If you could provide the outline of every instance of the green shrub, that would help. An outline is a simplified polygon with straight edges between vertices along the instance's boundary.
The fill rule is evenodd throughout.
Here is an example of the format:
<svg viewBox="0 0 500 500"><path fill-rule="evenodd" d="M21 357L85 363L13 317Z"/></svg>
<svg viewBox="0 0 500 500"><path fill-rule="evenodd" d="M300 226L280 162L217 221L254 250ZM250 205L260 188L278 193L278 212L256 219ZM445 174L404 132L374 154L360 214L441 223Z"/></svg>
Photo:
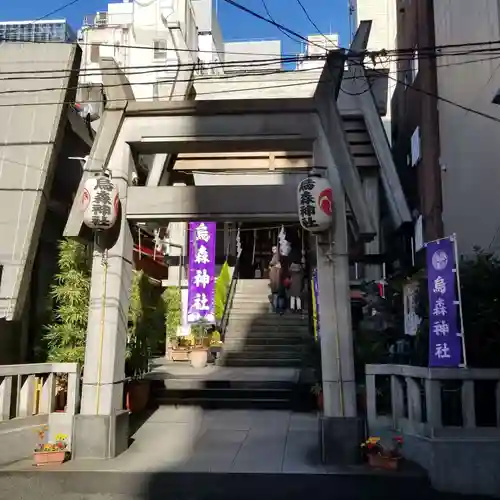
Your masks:
<svg viewBox="0 0 500 500"><path fill-rule="evenodd" d="M49 361L62 362L77 362L83 364L85 353L85 345L88 317L90 285L90 270L87 247L79 242L65 238L59 245L59 256L58 260L59 270L51 287L50 296L53 302L52 319L51 324L45 327L45 333L43 339L48 348L47 357Z"/></svg>

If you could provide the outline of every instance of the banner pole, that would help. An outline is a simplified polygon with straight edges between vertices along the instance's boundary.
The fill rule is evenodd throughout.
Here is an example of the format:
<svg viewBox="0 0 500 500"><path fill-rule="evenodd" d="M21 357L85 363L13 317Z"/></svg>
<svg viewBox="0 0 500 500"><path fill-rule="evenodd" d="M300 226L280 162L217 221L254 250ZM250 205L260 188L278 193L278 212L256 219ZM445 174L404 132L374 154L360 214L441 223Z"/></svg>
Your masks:
<svg viewBox="0 0 500 500"><path fill-rule="evenodd" d="M467 369L467 360L465 340L464 329L463 311L462 306L461 285L460 276L459 261L457 241L457 236L455 233L452 235L453 239L453 245L455 257L455 267L457 290L457 294L459 311L461 335L462 348L463 358L463 367Z"/></svg>

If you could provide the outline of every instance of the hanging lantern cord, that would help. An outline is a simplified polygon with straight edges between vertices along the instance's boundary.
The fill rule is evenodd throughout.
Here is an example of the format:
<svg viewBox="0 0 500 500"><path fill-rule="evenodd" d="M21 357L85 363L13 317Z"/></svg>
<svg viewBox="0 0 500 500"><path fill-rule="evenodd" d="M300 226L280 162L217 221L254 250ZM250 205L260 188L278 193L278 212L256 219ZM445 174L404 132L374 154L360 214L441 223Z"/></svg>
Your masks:
<svg viewBox="0 0 500 500"><path fill-rule="evenodd" d="M106 309L107 282L108 268L108 252L106 248L102 253L102 258L101 262L103 269L103 291L101 299L101 310L100 333L100 342L99 349L98 368L96 394L96 414L99 415L102 371L102 364L104 340Z"/></svg>

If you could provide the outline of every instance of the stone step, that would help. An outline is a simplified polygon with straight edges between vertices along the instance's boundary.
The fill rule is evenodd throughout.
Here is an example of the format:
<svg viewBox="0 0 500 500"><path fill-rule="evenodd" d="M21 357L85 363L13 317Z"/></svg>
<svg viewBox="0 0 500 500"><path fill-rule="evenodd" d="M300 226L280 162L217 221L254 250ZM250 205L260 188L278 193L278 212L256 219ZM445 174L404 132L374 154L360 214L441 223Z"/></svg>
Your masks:
<svg viewBox="0 0 500 500"><path fill-rule="evenodd" d="M230 356L220 361L221 366L244 367L280 367L297 368L302 366L303 362L301 358L291 359L277 359L255 358L248 358L237 356Z"/></svg>
<svg viewBox="0 0 500 500"><path fill-rule="evenodd" d="M233 399L260 400L266 399L281 400L290 398L292 392L291 388L276 389L276 388L243 389L237 388L201 388L199 389L168 389L158 390L153 392L156 400L169 398L178 400L183 399L220 399L224 400Z"/></svg>
<svg viewBox="0 0 500 500"><path fill-rule="evenodd" d="M154 378L153 393L160 392L166 390L188 391L199 390L219 390L260 391L291 391L296 387L296 383L294 379L286 380L241 380L235 379L233 380L207 379L202 376L198 378L170 378L171 374L165 374L165 378L161 379L157 377Z"/></svg>
<svg viewBox="0 0 500 500"><path fill-rule="evenodd" d="M255 315L243 310L232 310L229 316L228 324L231 324L235 322L244 323L249 323L273 325L284 325L289 326L294 324L300 326L309 324L308 318L303 317L299 314L287 314L281 315L274 313L265 312L265 313Z"/></svg>
<svg viewBox="0 0 500 500"><path fill-rule="evenodd" d="M243 350L246 352L253 352L258 353L262 352L271 353L278 353L284 352L301 354L306 351L307 347L303 343L289 344L284 343L267 345L259 344L248 344L245 339L228 339L224 342L223 353L230 352L240 352Z"/></svg>
<svg viewBox="0 0 500 500"><path fill-rule="evenodd" d="M234 300L238 299L261 300L261 301L268 300L271 295L270 290L253 292L241 290L236 290L233 298Z"/></svg>
<svg viewBox="0 0 500 500"><path fill-rule="evenodd" d="M261 399L255 398L240 398L206 397L208 398L201 397L197 398L193 397L180 398L166 397L160 397L156 399L157 404L161 406L192 406L206 410L218 410L222 409L241 410L252 410L256 409L265 410L289 410L292 406L292 402L290 398L276 399L265 398Z"/></svg>
<svg viewBox="0 0 500 500"><path fill-rule="evenodd" d="M261 294L265 293L267 294L270 290L269 283L270 282L266 281L265 282L257 284L258 285L248 285L246 284L242 285L238 284L236 288L236 293L241 293L239 292L253 294L261 293Z"/></svg>
<svg viewBox="0 0 500 500"><path fill-rule="evenodd" d="M269 338L271 339L276 338L286 339L284 338L297 339L291 343L296 343L297 341L306 342L312 339L312 337L309 333L308 329L299 327L289 328L284 327L278 328L274 328L267 326L256 326L241 328L236 325L226 330L225 340L234 339L243 339L260 338L264 339Z"/></svg>
<svg viewBox="0 0 500 500"><path fill-rule="evenodd" d="M274 325L254 323L241 323L235 322L228 326L226 330L226 339L234 333L238 337L252 336L259 335L263 337L268 336L294 336L311 337L308 327L299 325Z"/></svg>
<svg viewBox="0 0 500 500"><path fill-rule="evenodd" d="M297 345L302 347L303 345L311 343L313 339L303 336L287 336L283 335L269 336L262 336L258 335L242 337L237 337L234 333L231 335L226 335L224 345L239 344L243 344L248 347L249 346L263 347L277 346L279 347Z"/></svg>
<svg viewBox="0 0 500 500"><path fill-rule="evenodd" d="M403 467L398 471L372 471L364 467L331 468L331 473L325 474L324 468L309 462L300 469L300 464L296 467L298 471L254 472L255 464L251 463L246 474L230 472L230 464L222 473L210 469L214 464L209 454L205 468L177 470L172 467L138 471L113 469L101 460L93 471L85 463L80 470L70 467L45 468L43 472L31 466L25 470L14 471L6 469L0 472L0 491L8 492L8 500L52 499L56 500L84 498L88 500L157 500L166 498L178 500L256 500L274 500L278 499L295 500L313 499L318 500L372 500L376 499L393 500L455 500L462 497L455 494L439 493L431 489L428 479L422 471L408 471ZM219 457L221 453L215 453L213 457Z"/></svg>
<svg viewBox="0 0 500 500"><path fill-rule="evenodd" d="M220 359L238 358L245 359L291 360L302 359L303 353L301 352L284 350L285 349L272 351L258 350L244 349L242 350L237 350L233 351L224 349L220 356Z"/></svg>
<svg viewBox="0 0 500 500"><path fill-rule="evenodd" d="M271 305L269 302L263 303L242 301L240 302L233 302L231 308L230 315L239 314L249 314L256 315L267 314L271 314L275 312L271 310Z"/></svg>

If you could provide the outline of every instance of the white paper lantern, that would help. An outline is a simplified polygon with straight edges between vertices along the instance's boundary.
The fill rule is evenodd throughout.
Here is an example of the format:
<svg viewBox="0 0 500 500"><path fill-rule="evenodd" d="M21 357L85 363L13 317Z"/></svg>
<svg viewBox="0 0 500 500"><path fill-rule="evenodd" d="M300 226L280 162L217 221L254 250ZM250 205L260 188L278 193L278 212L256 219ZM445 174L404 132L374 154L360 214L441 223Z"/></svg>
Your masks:
<svg viewBox="0 0 500 500"><path fill-rule="evenodd" d="M318 233L326 231L331 228L334 209L332 187L327 179L317 175L313 175L301 181L297 190L300 224L304 229L313 233Z"/></svg>
<svg viewBox="0 0 500 500"><path fill-rule="evenodd" d="M110 176L102 173L88 179L85 183L82 196L81 203L83 214L83 221L86 226L95 230L105 230L111 228L115 223L118 215L119 207L119 198L117 189L111 180Z"/></svg>

